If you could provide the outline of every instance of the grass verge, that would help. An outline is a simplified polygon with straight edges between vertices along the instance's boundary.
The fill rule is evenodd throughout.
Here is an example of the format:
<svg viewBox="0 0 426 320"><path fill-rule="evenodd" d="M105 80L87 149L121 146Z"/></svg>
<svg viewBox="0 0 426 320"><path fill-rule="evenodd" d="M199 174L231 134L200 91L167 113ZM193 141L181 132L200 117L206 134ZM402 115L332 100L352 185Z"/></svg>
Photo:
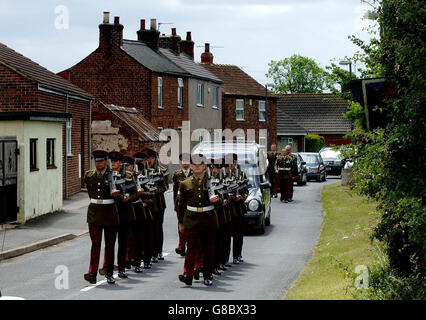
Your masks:
<svg viewBox="0 0 426 320"><path fill-rule="evenodd" d="M350 268L360 265L366 265L374 261L374 255L373 246L370 240L370 236L379 219L379 214L375 211L376 203L353 193L346 187L341 186L339 182L324 187L322 191L322 198L324 213L322 228L318 242L313 251L313 256L304 269L297 280L292 286L283 299L290 300L340 300L353 299L353 295L347 289L353 285L353 281L346 277L344 267L350 266Z"/></svg>

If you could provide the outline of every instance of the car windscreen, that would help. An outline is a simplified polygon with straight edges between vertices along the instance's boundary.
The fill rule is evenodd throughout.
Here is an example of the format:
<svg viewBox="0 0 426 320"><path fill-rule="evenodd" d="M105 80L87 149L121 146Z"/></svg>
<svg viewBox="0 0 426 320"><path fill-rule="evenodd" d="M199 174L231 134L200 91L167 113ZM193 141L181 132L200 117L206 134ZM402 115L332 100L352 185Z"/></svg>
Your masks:
<svg viewBox="0 0 426 320"><path fill-rule="evenodd" d="M319 161L317 156L316 155L304 154L302 155L301 155L303 159L306 163L308 165L318 165Z"/></svg>
<svg viewBox="0 0 426 320"><path fill-rule="evenodd" d="M257 166L253 165L241 165L240 167L242 171L244 171L246 175L250 182L249 182L253 187L257 187L260 185L260 181L258 173L258 169Z"/></svg>
<svg viewBox="0 0 426 320"><path fill-rule="evenodd" d="M342 158L339 151L331 150L327 150L320 153L320 154L322 158L340 159Z"/></svg>

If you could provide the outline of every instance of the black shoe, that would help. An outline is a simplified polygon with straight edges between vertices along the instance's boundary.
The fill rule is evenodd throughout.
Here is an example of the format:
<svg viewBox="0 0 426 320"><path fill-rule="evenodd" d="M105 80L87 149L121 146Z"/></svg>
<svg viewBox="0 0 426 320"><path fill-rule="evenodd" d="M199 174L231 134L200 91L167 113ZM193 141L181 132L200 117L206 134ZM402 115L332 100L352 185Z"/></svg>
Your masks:
<svg viewBox="0 0 426 320"><path fill-rule="evenodd" d="M151 264L146 262L144 264L144 269L151 269Z"/></svg>
<svg viewBox="0 0 426 320"><path fill-rule="evenodd" d="M115 278L114 280L113 276L106 276L107 282L109 284L114 284L115 282Z"/></svg>
<svg viewBox="0 0 426 320"><path fill-rule="evenodd" d="M293 202L293 199L289 199L288 202Z"/></svg>
<svg viewBox="0 0 426 320"><path fill-rule="evenodd" d="M213 274L216 275L221 275L221 273L216 267L213 271Z"/></svg>
<svg viewBox="0 0 426 320"><path fill-rule="evenodd" d="M96 284L96 274L94 273L88 273L84 274L84 279L90 283L92 284Z"/></svg>
<svg viewBox="0 0 426 320"><path fill-rule="evenodd" d="M285 199L284 203L288 203L290 201L286 200Z"/></svg>
<svg viewBox="0 0 426 320"><path fill-rule="evenodd" d="M219 269L223 271L226 271L227 269L224 264L220 264Z"/></svg>
<svg viewBox="0 0 426 320"><path fill-rule="evenodd" d="M240 257L239 255L238 260L240 263L245 261L243 259L241 255Z"/></svg>
<svg viewBox="0 0 426 320"><path fill-rule="evenodd" d="M204 279L204 285L209 286L211 286L213 284L212 280L211 280L207 278L208 279Z"/></svg>
<svg viewBox="0 0 426 320"><path fill-rule="evenodd" d="M228 263L227 264L226 262L225 267L232 267L232 264Z"/></svg>
<svg viewBox="0 0 426 320"><path fill-rule="evenodd" d="M281 203L282 202L286 201L284 199L280 199Z"/></svg>
<svg viewBox="0 0 426 320"><path fill-rule="evenodd" d="M99 269L99 274L103 276L105 276L107 274L107 270L105 267L101 269Z"/></svg>
<svg viewBox="0 0 426 320"><path fill-rule="evenodd" d="M158 256L158 260L164 260L164 257L162 253L159 253Z"/></svg>
<svg viewBox="0 0 426 320"><path fill-rule="evenodd" d="M192 278L194 277L184 274L178 276L179 280L187 285L192 285Z"/></svg>
<svg viewBox="0 0 426 320"><path fill-rule="evenodd" d="M275 194L271 197L276 198L279 196L276 194Z"/></svg>
<svg viewBox="0 0 426 320"><path fill-rule="evenodd" d="M126 261L125 268L127 269L131 269L132 261Z"/></svg>
<svg viewBox="0 0 426 320"><path fill-rule="evenodd" d="M181 255L183 250L180 248L175 248L175 252L180 255Z"/></svg>
<svg viewBox="0 0 426 320"><path fill-rule="evenodd" d="M239 264L239 262L238 258L234 258L233 260L233 264Z"/></svg>
<svg viewBox="0 0 426 320"><path fill-rule="evenodd" d="M123 278L128 278L128 275L124 272L126 271L119 271L118 273L118 277Z"/></svg>
<svg viewBox="0 0 426 320"><path fill-rule="evenodd" d="M153 256L151 261L154 263L158 263L158 258L155 256Z"/></svg>
<svg viewBox="0 0 426 320"><path fill-rule="evenodd" d="M134 271L137 273L142 273L143 272L143 268L140 266L136 266Z"/></svg>
<svg viewBox="0 0 426 320"><path fill-rule="evenodd" d="M200 278L200 270L195 270L195 273L193 277L195 280L199 280Z"/></svg>

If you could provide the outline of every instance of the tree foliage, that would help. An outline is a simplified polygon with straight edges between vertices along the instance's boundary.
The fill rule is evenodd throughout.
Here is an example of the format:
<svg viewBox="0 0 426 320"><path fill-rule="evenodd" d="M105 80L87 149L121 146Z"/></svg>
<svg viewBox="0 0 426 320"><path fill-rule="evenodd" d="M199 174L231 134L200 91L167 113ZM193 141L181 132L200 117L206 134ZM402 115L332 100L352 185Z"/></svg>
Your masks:
<svg viewBox="0 0 426 320"><path fill-rule="evenodd" d="M385 243L392 273L404 278L417 279L424 285L426 265L425 259L426 245L426 204L425 169L426 160L425 127L426 83L425 54L426 2L414 0L384 0L380 2L376 1L380 31L380 37L367 44L354 37L350 37L364 52L357 57L364 59L367 67L366 75L380 74L385 77L394 93L385 103L385 107L382 111L391 120L386 127L367 132L360 121L352 134L357 143L352 148L352 157L356 159L354 174L357 191L379 201L382 216L373 236ZM362 118L360 110L353 105L350 115L354 120Z"/></svg>
<svg viewBox="0 0 426 320"><path fill-rule="evenodd" d="M269 64L269 68L266 76L273 79L274 85L274 92L279 93L321 93L326 86L327 77L326 73L313 59L298 55L292 55L291 57L276 61L272 60Z"/></svg>

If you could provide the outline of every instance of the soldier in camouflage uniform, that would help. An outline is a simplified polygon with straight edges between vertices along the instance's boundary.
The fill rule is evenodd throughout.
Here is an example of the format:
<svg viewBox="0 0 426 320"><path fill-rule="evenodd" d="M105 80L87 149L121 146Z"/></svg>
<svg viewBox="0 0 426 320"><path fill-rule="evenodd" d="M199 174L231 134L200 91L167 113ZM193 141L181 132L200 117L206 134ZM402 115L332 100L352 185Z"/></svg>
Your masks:
<svg viewBox="0 0 426 320"><path fill-rule="evenodd" d="M101 246L102 238L102 232L104 232L105 244L106 276L108 283L114 283L113 273L114 265L114 250L119 220L119 216L115 202L119 195L119 190L113 190L107 181L107 162L108 152L101 150L96 150L92 152L95 162L95 169L88 170L85 174L84 179L90 199L90 203L87 212L87 219L90 237L92 243L89 272L83 278L92 284L96 283L96 277L98 270Z"/></svg>
<svg viewBox="0 0 426 320"><path fill-rule="evenodd" d="M178 193L180 182L181 182L192 176L192 171L190 165L190 154L180 154L179 159L181 163L181 169L176 170L173 175L172 179L173 183L173 197L175 205L175 211L177 212ZM176 253L182 255L180 256L185 256L185 251L186 243L183 236L183 233L179 231L179 227L178 226L179 243L177 248L175 249Z"/></svg>
<svg viewBox="0 0 426 320"><path fill-rule="evenodd" d="M191 160L193 172L193 176L180 183L178 209L179 228L184 234L187 244L187 251L185 256L184 273L179 276L179 280L188 285L192 285L192 280L195 274L195 264L199 258L200 254L202 255L204 284L208 286L212 285L213 276L212 275L214 259L214 246L215 238L218 227L218 219L216 214L214 205L220 205L220 198L216 195L210 197L206 185L206 160L204 156L200 155L196 155L196 160L192 154Z"/></svg>
<svg viewBox="0 0 426 320"><path fill-rule="evenodd" d="M293 191L293 182L298 173L297 166L297 160L295 155L291 154L291 146L287 145L282 151L281 155L277 157L275 168L277 174L280 182L281 202L287 203L292 201Z"/></svg>

